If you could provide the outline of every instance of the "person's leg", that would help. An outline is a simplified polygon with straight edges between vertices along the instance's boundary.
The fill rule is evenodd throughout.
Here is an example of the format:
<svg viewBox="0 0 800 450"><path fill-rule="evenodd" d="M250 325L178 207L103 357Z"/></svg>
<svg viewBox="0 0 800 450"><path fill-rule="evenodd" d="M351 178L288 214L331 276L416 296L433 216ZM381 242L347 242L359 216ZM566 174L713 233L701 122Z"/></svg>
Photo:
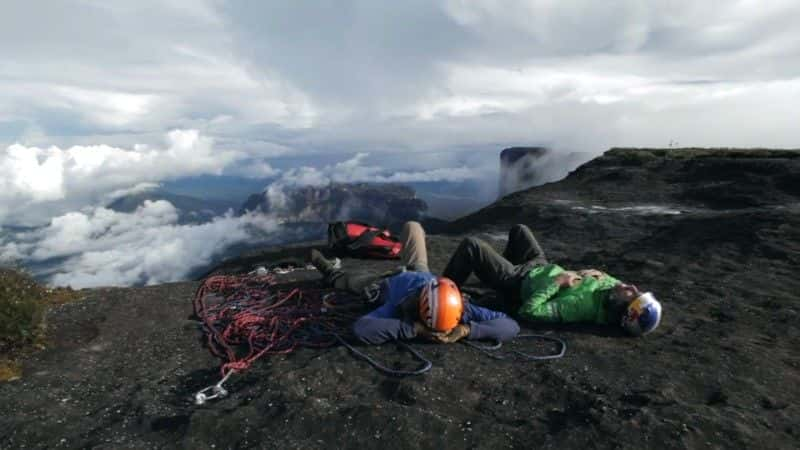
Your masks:
<svg viewBox="0 0 800 450"><path fill-rule="evenodd" d="M515 285L515 266L498 253L495 249L482 240L473 237L469 237L464 239L450 259L442 276L452 279L459 287L463 285L471 273L475 273L480 280L494 289L506 292L519 288Z"/></svg>
<svg viewBox="0 0 800 450"><path fill-rule="evenodd" d="M503 256L510 262L515 265L522 265L530 262L534 266L544 265L548 263L545 253L541 248L530 229L526 225L518 224L510 228L508 240Z"/></svg>
<svg viewBox="0 0 800 450"><path fill-rule="evenodd" d="M403 246L400 255L402 265L409 270L416 271L429 271L424 229L417 221L409 221L404 224L400 237Z"/></svg>
<svg viewBox="0 0 800 450"><path fill-rule="evenodd" d="M358 295L363 295L371 299L372 295L369 293L376 288L372 285L377 285L381 280L380 275L357 273L349 273L339 270L325 276L325 282L336 289L342 289Z"/></svg>
<svg viewBox="0 0 800 450"><path fill-rule="evenodd" d="M325 284L338 289L342 289L358 295L364 295L370 286L380 281L380 276L371 274L349 273L341 270L335 269L332 263L328 260L318 251L315 249L311 251L311 262L323 276Z"/></svg>

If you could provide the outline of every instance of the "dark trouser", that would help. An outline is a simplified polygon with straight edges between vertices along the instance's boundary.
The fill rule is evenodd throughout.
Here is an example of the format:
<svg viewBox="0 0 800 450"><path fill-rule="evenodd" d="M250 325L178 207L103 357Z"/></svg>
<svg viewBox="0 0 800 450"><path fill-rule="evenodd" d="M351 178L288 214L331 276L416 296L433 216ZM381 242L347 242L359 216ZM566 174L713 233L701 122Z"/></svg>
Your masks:
<svg viewBox="0 0 800 450"><path fill-rule="evenodd" d="M414 271L429 271L424 229L418 222L410 221L404 224L400 237L403 246L400 253L400 262L403 268ZM365 294L368 298L378 294L373 290L377 289L376 284L387 275L381 275L346 272L337 270L325 275L326 282L333 287L349 291L358 295Z"/></svg>
<svg viewBox="0 0 800 450"><path fill-rule="evenodd" d="M442 276L452 279L460 288L473 272L484 283L501 293L507 300L518 304L521 283L526 274L534 267L547 264L546 256L529 228L521 223L511 228L506 248L501 256L491 245L484 241L473 237L465 238L452 256Z"/></svg>

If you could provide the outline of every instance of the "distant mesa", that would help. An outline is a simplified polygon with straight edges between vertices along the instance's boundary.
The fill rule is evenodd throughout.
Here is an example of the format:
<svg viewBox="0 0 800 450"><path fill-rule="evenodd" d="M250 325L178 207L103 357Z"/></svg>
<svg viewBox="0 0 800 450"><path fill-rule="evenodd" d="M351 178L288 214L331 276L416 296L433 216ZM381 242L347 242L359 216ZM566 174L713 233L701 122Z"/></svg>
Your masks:
<svg viewBox="0 0 800 450"><path fill-rule="evenodd" d="M281 189L268 189L261 193L251 195L239 210L240 215L252 211L260 211L274 216L288 222L306 223L311 222L324 223L341 220L358 220L371 223L388 225L411 220L421 220L428 208L427 203L416 196L414 189L404 185L380 183L333 183L325 186L285 187Z"/></svg>

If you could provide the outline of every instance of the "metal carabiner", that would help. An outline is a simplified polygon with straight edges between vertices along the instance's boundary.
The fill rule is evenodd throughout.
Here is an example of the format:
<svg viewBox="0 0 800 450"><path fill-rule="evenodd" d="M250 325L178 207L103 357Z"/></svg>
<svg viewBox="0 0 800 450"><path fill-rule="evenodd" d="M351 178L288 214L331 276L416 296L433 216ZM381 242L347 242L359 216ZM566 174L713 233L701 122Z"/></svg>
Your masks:
<svg viewBox="0 0 800 450"><path fill-rule="evenodd" d="M197 392L194 396L195 405L203 405L209 400L226 397L230 392L222 386L235 371L231 370L217 384L209 386ZM209 391L213 392L211 396L205 393Z"/></svg>

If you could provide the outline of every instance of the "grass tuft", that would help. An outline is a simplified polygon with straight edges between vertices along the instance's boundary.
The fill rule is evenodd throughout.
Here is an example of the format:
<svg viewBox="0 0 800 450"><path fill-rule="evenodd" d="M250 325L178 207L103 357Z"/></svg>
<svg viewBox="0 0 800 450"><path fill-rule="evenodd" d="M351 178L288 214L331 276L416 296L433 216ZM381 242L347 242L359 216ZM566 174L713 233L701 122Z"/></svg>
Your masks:
<svg viewBox="0 0 800 450"><path fill-rule="evenodd" d="M48 306L67 303L78 299L80 295L70 288L58 288L52 289L42 286L26 273L15 269L0 268L0 382L19 378L21 369L20 358L38 348L43 348L45 325L45 311Z"/></svg>
<svg viewBox="0 0 800 450"><path fill-rule="evenodd" d="M46 306L46 290L25 273L11 269L0 269L0 350L9 350L31 344L40 333L43 322L44 311Z"/></svg>

